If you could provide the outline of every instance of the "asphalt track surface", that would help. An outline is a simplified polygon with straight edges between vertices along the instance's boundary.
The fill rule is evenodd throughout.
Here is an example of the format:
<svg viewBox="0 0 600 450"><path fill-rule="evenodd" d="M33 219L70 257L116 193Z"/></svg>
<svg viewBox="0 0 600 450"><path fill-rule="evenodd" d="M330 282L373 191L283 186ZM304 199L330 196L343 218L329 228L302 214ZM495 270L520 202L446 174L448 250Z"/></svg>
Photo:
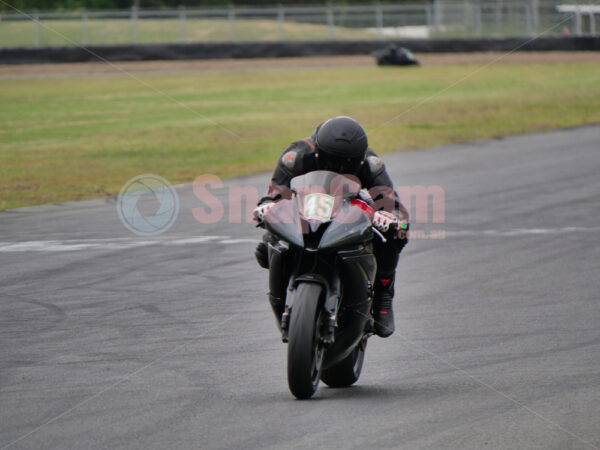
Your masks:
<svg viewBox="0 0 600 450"><path fill-rule="evenodd" d="M29 78L56 78L90 76L107 76L129 74L174 74L230 71L234 72L260 70L267 68L271 70L308 69L334 67L367 67L375 65L375 60L371 55L335 56L324 56L230 59L162 61L125 61L108 64L101 62L41 64L0 64L0 79ZM600 62L600 52L586 51L549 51L537 52L516 52L422 53L415 55L423 66L469 64L488 65L498 61L509 64L560 64L590 62Z"/></svg>
<svg viewBox="0 0 600 450"><path fill-rule="evenodd" d="M264 449L364 448L439 449L587 449L600 447L600 125L588 127L385 155L387 166L398 186L439 185L445 192L445 223L414 224L427 232L445 230L445 239L413 239L402 256L397 279L396 334L387 339L370 339L362 378L349 389L320 388L312 401L295 401L287 389L285 374L285 345L280 342L266 299L266 273L256 265L251 251L261 232L248 223L198 223L191 209L204 206L188 185L177 188L182 206L175 226L158 237L136 237L120 223L113 198L0 212L0 448L29 449L133 448ZM249 186L264 191L268 173L225 182L225 188L210 190L226 203L230 186Z"/></svg>

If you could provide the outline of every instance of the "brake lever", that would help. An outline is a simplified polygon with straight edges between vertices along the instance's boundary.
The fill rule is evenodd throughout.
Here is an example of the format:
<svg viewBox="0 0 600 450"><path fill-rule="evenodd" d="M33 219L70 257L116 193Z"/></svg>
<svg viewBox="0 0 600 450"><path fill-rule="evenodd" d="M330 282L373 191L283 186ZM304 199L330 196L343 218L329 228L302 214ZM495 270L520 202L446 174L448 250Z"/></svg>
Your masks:
<svg viewBox="0 0 600 450"><path fill-rule="evenodd" d="M383 243L386 243L387 241L387 240L383 235L376 227L372 226L372 230L379 236Z"/></svg>

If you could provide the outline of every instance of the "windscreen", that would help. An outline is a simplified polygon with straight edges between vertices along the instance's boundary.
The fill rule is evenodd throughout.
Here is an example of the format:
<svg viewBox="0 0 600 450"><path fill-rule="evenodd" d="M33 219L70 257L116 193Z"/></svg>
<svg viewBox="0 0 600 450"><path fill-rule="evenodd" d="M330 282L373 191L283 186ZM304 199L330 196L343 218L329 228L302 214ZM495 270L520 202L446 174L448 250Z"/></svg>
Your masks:
<svg viewBox="0 0 600 450"><path fill-rule="evenodd" d="M357 195L361 188L360 181L356 177L349 175L341 175L337 173L328 171L315 171L296 177L291 180L291 190L297 196L299 213L308 221L319 223L326 222L334 218L341 207L345 198Z"/></svg>

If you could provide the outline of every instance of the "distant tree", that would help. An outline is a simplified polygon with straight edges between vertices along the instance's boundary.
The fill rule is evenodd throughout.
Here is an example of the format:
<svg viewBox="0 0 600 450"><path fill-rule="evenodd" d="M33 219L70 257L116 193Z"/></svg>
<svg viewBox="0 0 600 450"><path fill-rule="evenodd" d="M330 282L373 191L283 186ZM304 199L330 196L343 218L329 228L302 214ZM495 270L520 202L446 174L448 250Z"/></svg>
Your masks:
<svg viewBox="0 0 600 450"><path fill-rule="evenodd" d="M294 5L304 4L321 5L326 3L337 4L375 3L375 0L263 0L147 0L27 0L14 0L10 3L20 10L30 11L35 9L42 10L74 10L84 8L92 10L123 9L134 7L141 8L176 8L180 6L193 7L208 7L227 6L231 4L238 5L266 6L275 4ZM432 0L397 0L393 3L428 3ZM0 14L14 11L4 3L0 3ZM382 3L387 3L383 0Z"/></svg>

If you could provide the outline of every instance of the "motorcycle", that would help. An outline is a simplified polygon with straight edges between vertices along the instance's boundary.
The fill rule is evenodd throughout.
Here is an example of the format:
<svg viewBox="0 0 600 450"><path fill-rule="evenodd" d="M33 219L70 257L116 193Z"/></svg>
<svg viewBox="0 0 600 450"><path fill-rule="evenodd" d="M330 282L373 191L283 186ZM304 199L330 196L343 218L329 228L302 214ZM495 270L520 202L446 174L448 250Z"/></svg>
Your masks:
<svg viewBox="0 0 600 450"><path fill-rule="evenodd" d="M372 201L356 177L325 171L314 171L292 179L289 191L283 193L283 198L267 211L262 224L272 235L268 246L270 301L284 342L288 342L287 355L287 375L290 392L299 399L309 399L316 391L320 380L331 387L345 387L354 384L360 377L368 338L373 334L372 304L374 280L377 267L372 242L377 237L386 240L372 225Z"/></svg>

